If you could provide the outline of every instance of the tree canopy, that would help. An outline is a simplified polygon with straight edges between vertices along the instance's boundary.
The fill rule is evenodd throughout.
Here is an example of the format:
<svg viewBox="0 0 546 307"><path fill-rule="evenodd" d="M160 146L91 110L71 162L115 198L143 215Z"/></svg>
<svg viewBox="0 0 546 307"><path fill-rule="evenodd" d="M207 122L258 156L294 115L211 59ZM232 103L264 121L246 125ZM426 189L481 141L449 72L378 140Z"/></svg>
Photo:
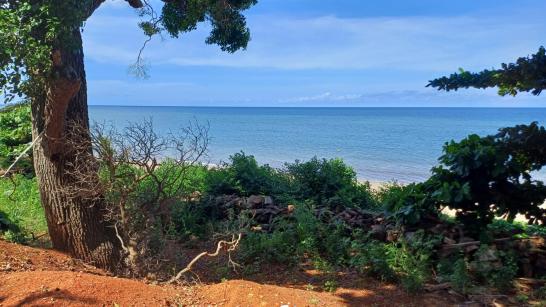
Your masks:
<svg viewBox="0 0 546 307"><path fill-rule="evenodd" d="M447 77L446 76L429 81L428 87L432 87L446 91L457 90L461 88L474 88L483 89L497 87L499 95L503 96L508 95L515 96L519 93L524 92L530 92L534 95L539 95L546 87L546 48L540 47L537 53L527 57L521 57L514 63L502 64L500 69L484 70L475 74L461 69L458 73L454 73Z"/></svg>
<svg viewBox="0 0 546 307"><path fill-rule="evenodd" d="M79 47L77 42L71 42L72 31L83 28L85 22L105 0L48 0L44 1L30 0L0 0L0 92L6 103L20 96L31 96L37 92L48 79L59 73L52 69L55 61L55 50L60 46L67 47L72 43L75 49ZM185 33L196 29L200 23L209 22L212 30L205 43L219 45L223 51L232 52L246 48L250 35L245 18L241 12L256 4L257 0L164 0L160 2L145 0L126 0L131 7L137 9L141 20L139 26L148 38L165 33L175 38ZM142 59L139 53L137 64Z"/></svg>

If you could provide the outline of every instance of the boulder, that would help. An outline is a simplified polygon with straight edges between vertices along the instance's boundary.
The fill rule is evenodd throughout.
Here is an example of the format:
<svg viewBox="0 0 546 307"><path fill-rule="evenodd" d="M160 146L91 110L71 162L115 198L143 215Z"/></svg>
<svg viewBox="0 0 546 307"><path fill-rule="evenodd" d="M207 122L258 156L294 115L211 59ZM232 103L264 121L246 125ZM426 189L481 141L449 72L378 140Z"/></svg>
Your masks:
<svg viewBox="0 0 546 307"><path fill-rule="evenodd" d="M246 200L247 209L248 208L253 208L258 207L264 204L265 202L265 197L257 195L250 195Z"/></svg>

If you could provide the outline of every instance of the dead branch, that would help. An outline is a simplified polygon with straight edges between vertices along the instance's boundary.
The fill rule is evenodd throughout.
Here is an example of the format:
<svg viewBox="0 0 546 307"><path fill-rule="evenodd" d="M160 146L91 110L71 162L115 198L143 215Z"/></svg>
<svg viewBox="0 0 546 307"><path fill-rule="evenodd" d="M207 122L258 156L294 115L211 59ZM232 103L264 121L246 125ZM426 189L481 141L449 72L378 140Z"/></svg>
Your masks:
<svg viewBox="0 0 546 307"><path fill-rule="evenodd" d="M202 158L206 156L209 142L208 125L200 125L196 120L175 133L163 134L155 132L151 118L139 123L131 123L122 130L116 130L113 126L104 124L94 124L89 138L87 128L72 122L69 126L67 148L76 159L68 164L66 171L76 183L64 191L69 197L102 200L105 222L112 226L124 252L130 270L138 274L153 270L161 265L163 251L151 251L149 245L152 240L166 240L168 228L171 224L171 208L178 202L188 198L194 191L188 189L187 179L193 167L199 165Z"/></svg>
<svg viewBox="0 0 546 307"><path fill-rule="evenodd" d="M426 291L431 292L443 290L451 289L452 286L451 283L447 282L446 283L434 284L426 284L424 288L425 290Z"/></svg>
<svg viewBox="0 0 546 307"><path fill-rule="evenodd" d="M458 248L481 244L481 242L479 241L469 241L471 242L467 242L452 244L446 244L442 245L443 250L444 249L449 249ZM494 243L497 243L509 241L520 241L531 240L536 239L541 237L516 238L508 237L505 238L501 238L493 240Z"/></svg>
<svg viewBox="0 0 546 307"><path fill-rule="evenodd" d="M239 233L238 238L233 237L232 241L229 242L224 240L218 242L216 250L214 253L203 252L196 256L185 268L178 272L174 277L170 279L167 283L172 283L176 281L181 278L184 273L191 271L193 265L201 258L205 256L214 257L218 256L223 247L226 246L226 251L227 249L228 254L236 249L242 237L242 233ZM230 260L231 262L231 257Z"/></svg>

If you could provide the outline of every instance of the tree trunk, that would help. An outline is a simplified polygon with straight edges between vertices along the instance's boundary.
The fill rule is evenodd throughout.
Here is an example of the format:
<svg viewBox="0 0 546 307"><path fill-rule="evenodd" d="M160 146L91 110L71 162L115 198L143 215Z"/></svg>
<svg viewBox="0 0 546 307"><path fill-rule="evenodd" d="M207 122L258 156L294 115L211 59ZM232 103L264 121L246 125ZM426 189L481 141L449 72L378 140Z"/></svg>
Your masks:
<svg viewBox="0 0 546 307"><path fill-rule="evenodd" d="M89 139L89 125L87 103L86 82L81 35L80 30L75 30L69 47L65 46L52 52L53 71L52 78L46 82L45 89L41 97L32 97L33 138L42 137L34 148L34 163L43 206L45 210L49 233L54 248L102 268L113 270L119 263L119 244L113 228L104 221L104 202L68 193L66 189L76 185L77 181L70 172L81 159L76 159L77 153L66 149L66 145L75 142L84 142ZM68 132L74 124L84 128L84 134L76 137ZM84 150L91 150L89 145Z"/></svg>

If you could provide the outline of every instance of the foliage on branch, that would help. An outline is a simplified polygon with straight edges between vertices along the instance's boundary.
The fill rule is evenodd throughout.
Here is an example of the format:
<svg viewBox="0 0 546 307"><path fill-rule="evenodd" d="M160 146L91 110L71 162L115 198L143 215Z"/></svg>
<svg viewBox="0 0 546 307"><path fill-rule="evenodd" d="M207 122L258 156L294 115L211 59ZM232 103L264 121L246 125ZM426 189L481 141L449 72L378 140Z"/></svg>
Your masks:
<svg viewBox="0 0 546 307"><path fill-rule="evenodd" d="M531 173L540 170L546 163L546 130L535 123L528 125L520 125L510 128L501 129L498 134L484 137L476 135L471 135L459 142L452 141L444 146L444 154L440 158L441 165L433 169L433 176L425 183L433 190L433 194L440 203L458 211L456 216L466 225L483 227L492 222L495 216L507 218L512 221L518 214L523 214L532 223L546 223L546 211L540 207L546 199L546 187L541 181L533 180Z"/></svg>
<svg viewBox="0 0 546 307"><path fill-rule="evenodd" d="M31 121L30 106L27 104L21 104L6 107L0 111L0 168L6 170L27 147L32 142L31 127ZM19 160L16 166L17 170L26 175L32 175L34 172L32 157L30 150L26 155Z"/></svg>
<svg viewBox="0 0 546 307"><path fill-rule="evenodd" d="M196 29L198 23L207 21L211 24L212 28L210 35L206 40L206 44L216 44L220 46L222 50L232 53L240 49L245 49L250 38L250 33L247 27L245 18L240 12L249 8L253 5L257 3L257 0L180 0L178 1L170 1L163 6L161 17L159 17L160 23L163 27L171 36L176 37L183 33ZM157 31L163 30L156 27Z"/></svg>
<svg viewBox="0 0 546 307"><path fill-rule="evenodd" d="M500 96L510 95L515 96L521 92L530 92L534 95L539 95L546 87L546 49L541 46L538 52L528 57L521 57L514 63L502 64L500 69L486 70L476 73L469 72L461 69L459 73L454 73L447 77L443 77L436 79L430 81L427 87L432 87L446 91L457 90L461 88L475 88L482 89L494 87L498 87L498 92Z"/></svg>
<svg viewBox="0 0 546 307"><path fill-rule="evenodd" d="M90 10L95 1L90 0L78 1L69 1L55 0L41 1L24 0L20 1L0 1L0 94L4 95L4 100L8 102L18 97L36 95L38 90L44 83L46 79L52 77L52 51L62 44L69 46L73 43L69 39L73 31L82 27L86 15Z"/></svg>
<svg viewBox="0 0 546 307"><path fill-rule="evenodd" d="M54 50L62 48L66 50L82 48L79 42L73 41L73 32L83 29L84 23L105 0L48 0L44 1L24 0L17 1L3 0L0 3L0 93L7 103L19 97L32 97L40 93L48 79L56 77L53 67ZM155 8L150 1L128 1L131 6L138 9L142 20L138 25L149 38L145 44L154 36L165 32L174 37L196 29L199 23L208 22L213 26L206 43L219 45L223 51L232 52L246 48L251 35L241 12L256 4L257 0L179 0L175 1L164 1L161 9ZM142 50L138 55L136 67L142 67Z"/></svg>

